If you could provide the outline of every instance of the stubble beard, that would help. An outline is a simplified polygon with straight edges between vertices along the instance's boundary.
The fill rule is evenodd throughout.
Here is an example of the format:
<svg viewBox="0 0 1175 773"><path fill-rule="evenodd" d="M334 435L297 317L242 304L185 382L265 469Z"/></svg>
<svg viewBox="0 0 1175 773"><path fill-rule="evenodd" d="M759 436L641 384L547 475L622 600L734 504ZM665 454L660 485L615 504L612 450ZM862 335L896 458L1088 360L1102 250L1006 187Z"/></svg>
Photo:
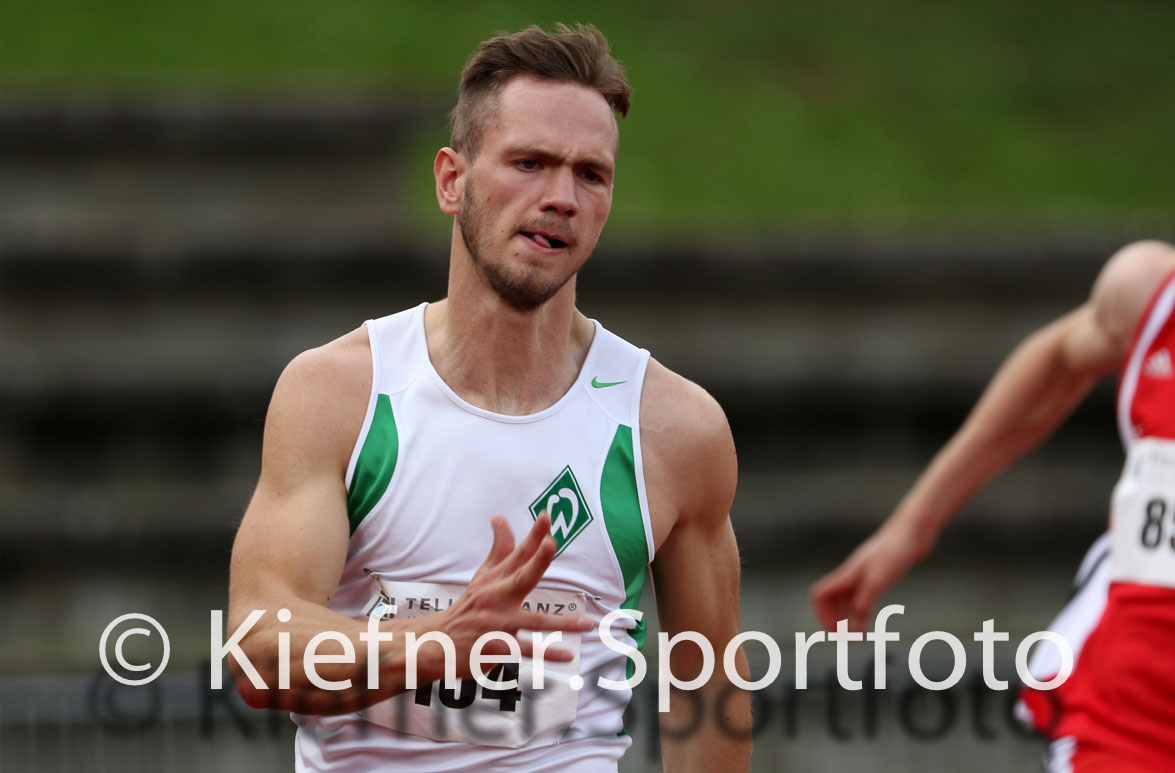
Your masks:
<svg viewBox="0 0 1175 773"><path fill-rule="evenodd" d="M484 259L490 228L483 203L477 197L471 180L467 180L462 209L456 217L462 238L476 268L493 292L505 303L517 311L533 312L553 297L579 270L573 271L565 277L552 281L543 281L536 271L520 270L510 273L504 261L495 262Z"/></svg>

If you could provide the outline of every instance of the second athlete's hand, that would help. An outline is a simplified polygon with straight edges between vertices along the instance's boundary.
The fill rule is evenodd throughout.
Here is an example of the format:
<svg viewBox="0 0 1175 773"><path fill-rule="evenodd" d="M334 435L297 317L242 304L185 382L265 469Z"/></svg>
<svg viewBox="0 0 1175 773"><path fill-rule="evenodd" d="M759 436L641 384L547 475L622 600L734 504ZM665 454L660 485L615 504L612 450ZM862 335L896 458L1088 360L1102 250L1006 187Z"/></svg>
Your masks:
<svg viewBox="0 0 1175 773"><path fill-rule="evenodd" d="M827 630L834 630L838 620L845 619L849 620L849 630L862 632L868 629L870 614L877 600L903 577L927 552L913 535L893 524L887 524L864 542L836 568L814 583L810 591L810 597L818 619Z"/></svg>

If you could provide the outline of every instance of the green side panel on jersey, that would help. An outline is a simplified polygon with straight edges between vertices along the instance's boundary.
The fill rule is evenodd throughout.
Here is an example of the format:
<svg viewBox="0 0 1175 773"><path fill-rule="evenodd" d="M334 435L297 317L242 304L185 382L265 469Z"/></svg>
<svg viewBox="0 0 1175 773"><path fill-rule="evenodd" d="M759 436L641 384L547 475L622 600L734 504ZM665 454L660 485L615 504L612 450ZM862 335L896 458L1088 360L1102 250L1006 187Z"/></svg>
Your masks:
<svg viewBox="0 0 1175 773"><path fill-rule="evenodd" d="M632 429L625 425L619 425L606 458L601 479L601 498L604 520L611 544L620 565L626 596L621 608L636 609L639 603L649 561L648 549L637 486L633 446ZM646 624L642 618L630 634L639 649L643 649L647 636ZM626 678L631 678L634 672L634 663L629 659Z"/></svg>
<svg viewBox="0 0 1175 773"><path fill-rule="evenodd" d="M347 501L350 530L352 534L385 493L391 481L398 457L398 435L389 394L380 394L377 398L376 408L353 473Z"/></svg>

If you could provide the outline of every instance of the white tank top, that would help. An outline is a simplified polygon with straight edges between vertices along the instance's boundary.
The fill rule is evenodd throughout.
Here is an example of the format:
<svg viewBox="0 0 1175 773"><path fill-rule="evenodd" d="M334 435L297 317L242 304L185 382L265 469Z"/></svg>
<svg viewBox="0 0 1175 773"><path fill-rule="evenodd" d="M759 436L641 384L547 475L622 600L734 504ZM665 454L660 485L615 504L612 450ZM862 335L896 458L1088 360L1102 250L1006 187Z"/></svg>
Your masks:
<svg viewBox="0 0 1175 773"><path fill-rule="evenodd" d="M486 557L492 538L490 516L501 513L520 539L543 509L550 512L558 553L529 603L544 611L585 613L597 621L612 609L635 609L654 550L642 465L639 417L641 390L649 355L594 323L595 335L577 380L557 402L539 413L523 416L498 415L465 402L445 384L428 359L422 306L366 323L371 347L374 381L367 411L346 475L351 535L346 563L330 608L355 619L367 616L380 604L396 604L398 616L412 617L448 607ZM356 715L325 717L292 715L297 724L296 757L298 771L369 771L400 761L402 769L441 771L510 769L576 771L613 770L630 742L621 720L632 691L601 689L597 678L624 681L632 665L593 630L580 636L577 661L563 674L545 667L547 689L532 692L525 665L516 690L493 690L464 679L459 690L445 690L440 682L421 686ZM641 647L645 638L644 624L623 617L611 627L611 635L624 646ZM516 674L498 669L489 678L508 679ZM567 686L577 674L584 687L576 691ZM564 634L564 642L573 649L575 635Z"/></svg>

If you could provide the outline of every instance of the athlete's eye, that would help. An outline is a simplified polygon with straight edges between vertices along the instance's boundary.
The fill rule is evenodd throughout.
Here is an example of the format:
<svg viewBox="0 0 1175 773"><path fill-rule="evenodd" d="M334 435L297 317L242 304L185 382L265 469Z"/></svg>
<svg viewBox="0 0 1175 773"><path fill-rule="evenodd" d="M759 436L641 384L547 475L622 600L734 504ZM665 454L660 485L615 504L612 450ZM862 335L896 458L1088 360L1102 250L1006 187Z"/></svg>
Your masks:
<svg viewBox="0 0 1175 773"><path fill-rule="evenodd" d="M603 178L594 171L589 169L584 171L580 174L587 182L594 183L603 182Z"/></svg>
<svg viewBox="0 0 1175 773"><path fill-rule="evenodd" d="M516 162L516 166L522 169L530 171L531 170L535 170L539 168L539 162L535 159L523 159Z"/></svg>

